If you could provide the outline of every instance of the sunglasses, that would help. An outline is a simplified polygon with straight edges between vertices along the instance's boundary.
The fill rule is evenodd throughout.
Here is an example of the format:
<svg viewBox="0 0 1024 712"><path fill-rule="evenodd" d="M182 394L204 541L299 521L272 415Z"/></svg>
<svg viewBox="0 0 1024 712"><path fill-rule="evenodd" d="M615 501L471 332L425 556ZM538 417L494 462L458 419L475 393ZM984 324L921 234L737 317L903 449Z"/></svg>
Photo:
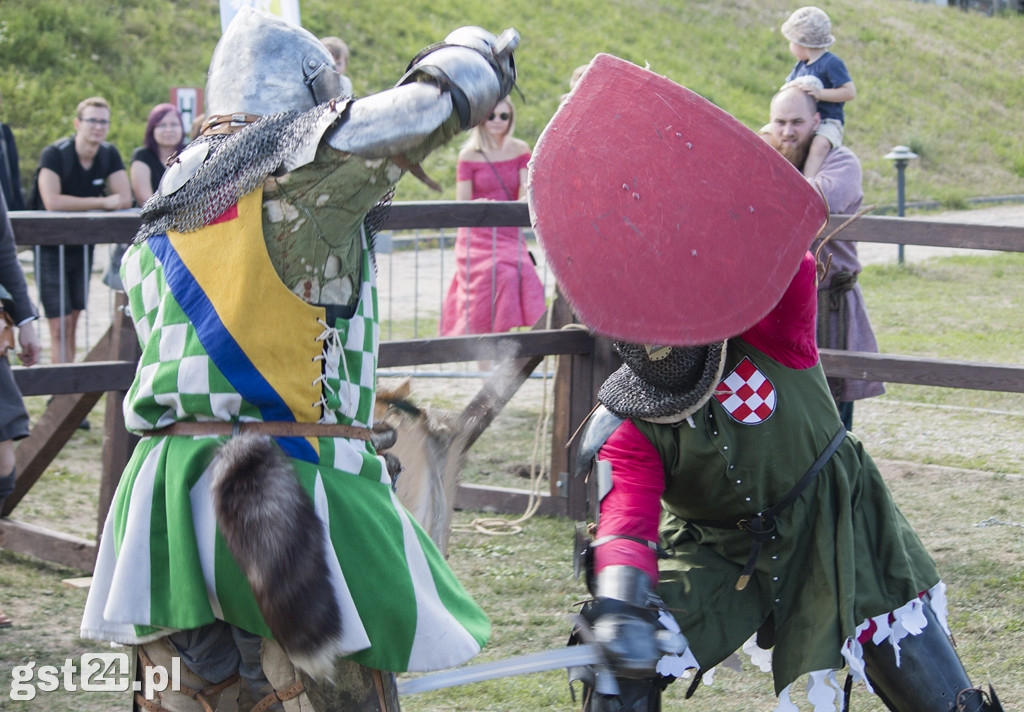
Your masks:
<svg viewBox="0 0 1024 712"><path fill-rule="evenodd" d="M503 121L508 121L510 118L510 113L503 112L501 113L491 113L488 120L494 121L497 118Z"/></svg>

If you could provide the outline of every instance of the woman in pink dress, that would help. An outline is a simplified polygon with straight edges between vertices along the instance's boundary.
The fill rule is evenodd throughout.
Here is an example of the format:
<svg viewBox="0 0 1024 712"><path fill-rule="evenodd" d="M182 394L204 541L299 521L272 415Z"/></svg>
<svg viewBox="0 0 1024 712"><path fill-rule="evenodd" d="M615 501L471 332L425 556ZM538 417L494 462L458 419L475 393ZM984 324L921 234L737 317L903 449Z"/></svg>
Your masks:
<svg viewBox="0 0 1024 712"><path fill-rule="evenodd" d="M444 300L440 329L442 336L502 332L521 326L532 326L545 310L544 289L519 227L465 227L458 230L455 247L455 274ZM456 200L519 200L521 186L525 184L531 151L527 143L513 136L514 109L509 99L503 99L493 109L487 121L472 130L458 157Z"/></svg>

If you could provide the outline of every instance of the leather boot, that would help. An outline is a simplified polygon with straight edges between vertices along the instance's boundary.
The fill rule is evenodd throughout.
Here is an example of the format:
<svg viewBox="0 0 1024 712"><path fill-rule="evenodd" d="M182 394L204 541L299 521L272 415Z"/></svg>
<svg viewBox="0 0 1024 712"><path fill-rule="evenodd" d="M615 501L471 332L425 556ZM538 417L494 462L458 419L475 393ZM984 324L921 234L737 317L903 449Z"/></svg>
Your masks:
<svg viewBox="0 0 1024 712"><path fill-rule="evenodd" d="M866 674L876 692L888 709L894 712L1002 712L994 691L987 701L983 692L972 685L950 639L943 630L930 606L926 604L923 611L928 623L919 635L908 635L899 642L899 666L891 643L887 640L878 645L869 642L863 645Z"/></svg>
<svg viewBox="0 0 1024 712"><path fill-rule="evenodd" d="M137 647L137 664L136 679L144 682L147 678L146 669L159 665L168 677L168 684L163 691L153 691L148 700L145 689L135 693L135 711L140 712L238 712L237 701L240 689L240 679L237 673L225 680L217 683L207 680L194 673L180 661L179 653L166 637ZM178 684L178 690L172 688L176 680Z"/></svg>

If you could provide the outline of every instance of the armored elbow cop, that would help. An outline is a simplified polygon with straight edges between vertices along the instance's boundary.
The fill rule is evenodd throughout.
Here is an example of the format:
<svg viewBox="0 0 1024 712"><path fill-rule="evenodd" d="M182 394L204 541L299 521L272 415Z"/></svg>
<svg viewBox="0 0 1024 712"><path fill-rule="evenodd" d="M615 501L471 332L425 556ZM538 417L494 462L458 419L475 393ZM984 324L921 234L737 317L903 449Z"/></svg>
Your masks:
<svg viewBox="0 0 1024 712"><path fill-rule="evenodd" d="M450 92L454 106L459 115L464 130L483 122L497 102L508 95L515 83L516 75L513 52L519 43L519 33L510 28L496 36L479 27L468 26L457 29L448 35L443 42L425 49L414 58L397 86L423 80L432 81Z"/></svg>

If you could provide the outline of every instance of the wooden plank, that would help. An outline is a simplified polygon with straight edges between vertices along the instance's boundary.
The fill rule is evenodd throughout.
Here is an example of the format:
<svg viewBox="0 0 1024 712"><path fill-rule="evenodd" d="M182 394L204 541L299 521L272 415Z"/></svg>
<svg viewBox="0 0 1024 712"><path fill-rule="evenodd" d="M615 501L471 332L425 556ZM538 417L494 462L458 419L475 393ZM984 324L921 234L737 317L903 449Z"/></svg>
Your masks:
<svg viewBox="0 0 1024 712"><path fill-rule="evenodd" d="M77 212L16 211L9 213L18 246L37 245L71 245L131 243L140 225L139 209L131 209L122 211L108 212L99 211Z"/></svg>
<svg viewBox="0 0 1024 712"><path fill-rule="evenodd" d="M102 468L98 501L96 538L100 539L107 514L122 474L140 438L126 429L122 405L130 383L117 390L111 390L107 394L104 422L104 434L102 450ZM141 349L131 320L126 312L127 296L119 290L115 297L115 310L111 328L112 336L111 353L125 363L131 363L134 375L135 364L141 356Z"/></svg>
<svg viewBox="0 0 1024 712"><path fill-rule="evenodd" d="M547 354L560 352L558 350L542 349L535 355L508 360L509 353L507 345L504 350L497 352L501 358L491 376L482 384L481 388L459 416L456 428L470 433L464 442L464 450L468 450L501 411ZM587 333L573 335L560 330L555 331L544 329L549 323L547 310L537 321L529 332L519 332L510 336L518 337L511 341L513 350L519 341L528 342L539 336L539 343L555 343L570 342L583 349L590 337ZM521 355L530 349L514 349L514 353ZM508 340L509 334L494 335ZM473 360L485 357L476 354Z"/></svg>
<svg viewBox="0 0 1024 712"><path fill-rule="evenodd" d="M829 376L932 386L1024 393L1024 366L922 358L923 357L840 351L821 349L821 363Z"/></svg>
<svg viewBox="0 0 1024 712"><path fill-rule="evenodd" d="M456 508L486 511L501 514L521 514L527 511L531 501L531 493L527 490L477 485L463 483L459 487L456 499ZM536 514L551 516L565 516L564 502L560 499L540 492Z"/></svg>
<svg viewBox="0 0 1024 712"><path fill-rule="evenodd" d="M466 226L477 227L509 226L522 227L530 227L529 209L525 201L412 201L392 204L384 228L389 230L410 229L431 229Z"/></svg>
<svg viewBox="0 0 1024 712"><path fill-rule="evenodd" d="M997 226L942 222L898 217L865 215L854 222L835 238L840 240L913 245L926 245L1024 252L1024 227ZM14 211L10 215L17 243L21 247L33 245L126 243L132 240L140 223L137 209L113 212L59 213L43 211ZM528 204L521 201L478 202L474 201L411 201L394 203L383 227L388 230L433 229L466 226L531 226ZM844 222L847 216L830 217L826 233Z"/></svg>
<svg viewBox="0 0 1024 712"><path fill-rule="evenodd" d="M2 515L9 515L42 475L98 401L102 393L95 393L55 396L39 419L33 426L28 437L18 442L15 451L17 475L14 491L4 501Z"/></svg>
<svg viewBox="0 0 1024 712"><path fill-rule="evenodd" d="M541 355L533 357L500 362L490 377L484 381L479 391L460 414L455 427L458 432L469 432L464 442L464 451L468 451L511 399L529 376L542 360Z"/></svg>
<svg viewBox="0 0 1024 712"><path fill-rule="evenodd" d="M558 358L555 370L552 404L550 475L551 494L568 498L569 472L567 443L571 434L570 390L572 369L575 358L570 356ZM575 322L575 317L564 298L556 287L555 296L551 304L552 325L560 328Z"/></svg>
<svg viewBox="0 0 1024 712"><path fill-rule="evenodd" d="M569 439L563 445L567 452L567 477L566 486L568 494L567 511L574 520L585 521L591 513L590 509L593 504L592 492L585 478L577 476L576 472L580 445L581 430L594 407L597 391L592 387L595 379L593 356L588 355L573 357L573 365L569 390L570 394L570 428Z"/></svg>
<svg viewBox="0 0 1024 712"><path fill-rule="evenodd" d="M402 366L484 360L501 361L510 357L527 358L556 354L587 353L592 347L592 337L585 331L537 329L525 332L389 341L382 342L379 351L379 368L386 368ZM542 316L540 323L547 317Z"/></svg>
<svg viewBox="0 0 1024 712"><path fill-rule="evenodd" d="M67 245L127 243L132 241L140 225L139 210L134 209L109 213L100 212L68 213L42 211L19 211L10 214L18 246L69 244ZM479 202L467 201L411 201L392 204L383 228L389 230L418 229L434 229L467 226L489 227L494 226L530 227L529 209L525 202L513 201Z"/></svg>
<svg viewBox="0 0 1024 712"><path fill-rule="evenodd" d="M81 362L29 367L11 367L14 378L23 396L78 393L86 392L125 391L131 386L136 370L136 363L132 361L99 361L90 363Z"/></svg>
<svg viewBox="0 0 1024 712"><path fill-rule="evenodd" d="M574 519L582 520L587 519L592 498L589 484L582 478L574 475L579 447L579 437L577 432L596 404L596 394L602 383L621 364L609 339L591 336L592 349L588 352L560 359L556 376L554 406L554 424L552 430L552 463L551 468L552 494L558 493L566 499L566 514ZM579 323L561 293L557 291L553 307L558 323Z"/></svg>
<svg viewBox="0 0 1024 712"><path fill-rule="evenodd" d="M3 514L9 514L42 475L98 401L103 394L100 390L73 394L58 394L52 398L43 414L32 428L28 437L18 443L15 451L16 465L18 473L14 491L4 502ZM92 363L110 360L113 345L112 326L104 334L86 355L83 361ZM44 389L43 394L50 392Z"/></svg>
<svg viewBox="0 0 1024 712"><path fill-rule="evenodd" d="M95 543L88 540L51 530L31 524L3 518L0 522L0 531L3 535L5 549L88 572L93 570L97 548Z"/></svg>
<svg viewBox="0 0 1024 712"><path fill-rule="evenodd" d="M853 222L835 237L839 240L911 245L917 245L1024 252L1024 227L1001 226L940 222L896 217L886 217L865 215ZM841 225L849 217L833 215L829 220L825 235Z"/></svg>

